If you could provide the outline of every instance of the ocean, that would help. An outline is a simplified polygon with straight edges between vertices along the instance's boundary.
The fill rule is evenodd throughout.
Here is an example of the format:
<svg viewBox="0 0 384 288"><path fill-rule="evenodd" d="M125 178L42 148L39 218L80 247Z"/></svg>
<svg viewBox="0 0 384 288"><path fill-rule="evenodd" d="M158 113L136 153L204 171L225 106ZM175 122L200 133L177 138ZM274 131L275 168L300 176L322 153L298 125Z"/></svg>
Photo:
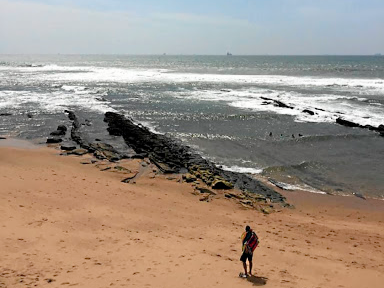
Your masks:
<svg viewBox="0 0 384 288"><path fill-rule="evenodd" d="M42 142L60 124L70 125L64 109L73 110L90 120L89 136L118 143L119 149L126 149L123 144L107 134L103 114L108 111L118 112L130 117L154 131L178 139L224 169L268 177L285 184L287 188L307 190L316 193L328 193L346 195L357 193L370 197L384 199L384 137L367 129L346 127L335 123L338 117L363 125L379 126L384 123L384 57L376 56L181 56L155 55L151 56L103 55L0 55L0 116L0 135L8 135L25 139L32 139Z"/></svg>

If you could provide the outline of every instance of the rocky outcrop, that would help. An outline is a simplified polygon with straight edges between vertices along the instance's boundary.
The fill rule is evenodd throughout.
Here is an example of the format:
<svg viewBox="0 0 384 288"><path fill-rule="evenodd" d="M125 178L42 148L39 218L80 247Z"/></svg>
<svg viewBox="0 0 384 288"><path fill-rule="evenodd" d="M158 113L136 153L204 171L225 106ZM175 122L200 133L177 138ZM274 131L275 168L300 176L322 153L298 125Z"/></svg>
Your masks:
<svg viewBox="0 0 384 288"><path fill-rule="evenodd" d="M343 119L339 117L339 118L336 119L336 123L347 127L358 127L363 128L365 127L357 123Z"/></svg>
<svg viewBox="0 0 384 288"><path fill-rule="evenodd" d="M197 177L196 176L189 173L185 173L187 174L183 175L183 177L182 177L185 182L189 183L193 182L197 180Z"/></svg>
<svg viewBox="0 0 384 288"><path fill-rule="evenodd" d="M67 129L67 127L63 125L59 125L57 128L57 130L50 133L51 136L65 136Z"/></svg>
<svg viewBox="0 0 384 288"><path fill-rule="evenodd" d="M89 150L80 148L78 149L71 150L66 153L68 155L75 155L80 156L84 155L88 153L88 151Z"/></svg>
<svg viewBox="0 0 384 288"><path fill-rule="evenodd" d="M57 128L58 131L61 131L66 132L67 131L67 127L64 125L59 125Z"/></svg>
<svg viewBox="0 0 384 288"><path fill-rule="evenodd" d="M68 117L72 122L71 135L71 139L80 146L80 148L87 151L87 153L93 153L94 156L99 159L106 159L113 162L125 157L119 153L115 148L110 145L105 143L99 142L93 142L88 141L86 136L81 131L82 126L78 118L73 111L65 110L65 113L68 113ZM73 154L80 155L73 152L80 149L76 149L66 154ZM65 129L62 126L61 129ZM58 128L59 129L60 125Z"/></svg>
<svg viewBox="0 0 384 288"><path fill-rule="evenodd" d="M278 100L272 100L275 102L275 106L279 107L284 108L294 109L294 107L288 105Z"/></svg>
<svg viewBox="0 0 384 288"><path fill-rule="evenodd" d="M49 144L54 144L62 142L62 139L61 138L53 137L51 138L47 138L46 143Z"/></svg>
<svg viewBox="0 0 384 288"><path fill-rule="evenodd" d="M384 125L379 125L376 131L377 131L382 135L380 136L384 136Z"/></svg>
<svg viewBox="0 0 384 288"><path fill-rule="evenodd" d="M189 147L182 144L164 135L156 134L151 132L145 127L139 124L134 123L134 121L119 114L111 112L106 112L104 121L107 122L110 135L118 136L122 136L127 145L134 149L136 153L148 155L149 159L153 163L164 173L189 173L195 177L189 176L190 180L195 179L200 179L210 187L218 189L226 189L237 188L243 191L260 194L274 202L284 202L285 198L277 192L269 188L259 181L245 174L222 170L212 163L208 161L195 152Z"/></svg>
<svg viewBox="0 0 384 288"><path fill-rule="evenodd" d="M232 189L233 187L233 185L229 182L222 179L215 179L212 184L212 188L215 189L225 189L223 190Z"/></svg>
<svg viewBox="0 0 384 288"><path fill-rule="evenodd" d="M261 99L269 101L273 101L268 103L266 101L265 104L274 103L275 106L278 107L285 108L294 109L294 107L288 105L282 102L281 101L266 97L260 97Z"/></svg>
<svg viewBox="0 0 384 288"><path fill-rule="evenodd" d="M347 127L360 128L367 129L378 132L380 135L384 137L384 125L380 125L377 127L376 127L369 125L361 125L357 123L343 119L339 117L339 118L336 119L336 123Z"/></svg>
<svg viewBox="0 0 384 288"><path fill-rule="evenodd" d="M71 151L76 149L76 146L75 146L68 144L63 144L65 145L61 145L60 148L62 150L67 151Z"/></svg>
<svg viewBox="0 0 384 288"><path fill-rule="evenodd" d="M312 111L308 109L305 109L301 112L306 113L313 116L314 115L316 114Z"/></svg>

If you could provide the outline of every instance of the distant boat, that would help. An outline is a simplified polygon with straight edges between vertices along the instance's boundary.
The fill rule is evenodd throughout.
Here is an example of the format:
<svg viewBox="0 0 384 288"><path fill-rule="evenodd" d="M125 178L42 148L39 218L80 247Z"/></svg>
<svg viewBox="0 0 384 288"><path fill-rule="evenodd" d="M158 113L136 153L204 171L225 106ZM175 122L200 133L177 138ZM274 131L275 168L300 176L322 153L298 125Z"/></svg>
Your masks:
<svg viewBox="0 0 384 288"><path fill-rule="evenodd" d="M226 55L228 56L232 56L232 53L229 52L228 51Z"/></svg>
<svg viewBox="0 0 384 288"><path fill-rule="evenodd" d="M382 54L380 53L376 53L378 54L374 54L374 56L382 56Z"/></svg>

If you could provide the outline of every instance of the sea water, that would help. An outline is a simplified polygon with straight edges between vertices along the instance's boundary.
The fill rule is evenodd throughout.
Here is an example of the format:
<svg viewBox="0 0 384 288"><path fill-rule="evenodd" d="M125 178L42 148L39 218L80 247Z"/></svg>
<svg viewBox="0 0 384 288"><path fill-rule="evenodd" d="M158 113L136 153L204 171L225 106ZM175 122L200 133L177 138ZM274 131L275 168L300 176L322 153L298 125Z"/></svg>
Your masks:
<svg viewBox="0 0 384 288"><path fill-rule="evenodd" d="M107 111L115 111L131 117L158 133L164 133L180 140L225 169L246 173L259 174L287 184L287 187L308 190L313 192L346 194L359 193L373 197L384 198L384 137L367 129L343 127L335 123L338 117L364 125L378 126L384 123L384 57L366 56L187 56L67 55L0 55L0 113L10 113L10 116L0 116L0 134L30 139L44 138L59 124L69 124L63 111L67 108L81 114L91 120L94 138L107 138L102 115ZM279 107L275 101L282 102L290 107ZM312 111L314 115L302 111L306 109Z"/></svg>

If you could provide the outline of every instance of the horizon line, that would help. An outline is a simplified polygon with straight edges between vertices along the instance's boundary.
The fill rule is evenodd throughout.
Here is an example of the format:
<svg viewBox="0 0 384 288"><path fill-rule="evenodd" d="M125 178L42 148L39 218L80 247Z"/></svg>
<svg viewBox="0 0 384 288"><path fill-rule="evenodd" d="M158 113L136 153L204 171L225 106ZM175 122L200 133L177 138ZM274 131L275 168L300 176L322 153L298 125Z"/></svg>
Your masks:
<svg viewBox="0 0 384 288"><path fill-rule="evenodd" d="M379 53L365 54L327 54L329 53L323 54L233 54L229 55L225 54L181 54L183 53L178 54L158 53L145 53L141 54L135 53L0 53L0 55L14 56L21 55L51 56L59 55L68 56L224 56L228 57L241 56L384 56L384 54Z"/></svg>

